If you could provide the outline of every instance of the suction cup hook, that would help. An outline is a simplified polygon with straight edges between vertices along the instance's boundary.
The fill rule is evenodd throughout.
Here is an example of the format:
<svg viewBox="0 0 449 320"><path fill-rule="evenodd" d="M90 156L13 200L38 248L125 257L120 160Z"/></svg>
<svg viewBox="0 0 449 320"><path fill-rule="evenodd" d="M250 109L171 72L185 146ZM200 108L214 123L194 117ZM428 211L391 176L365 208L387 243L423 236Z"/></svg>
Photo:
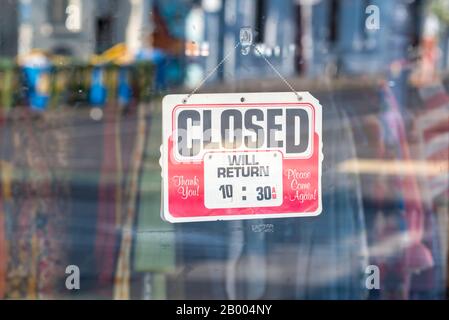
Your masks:
<svg viewBox="0 0 449 320"><path fill-rule="evenodd" d="M251 28L249 27L242 27L240 30L240 34L239 39L240 37L241 51L242 55L248 55L253 42L253 33Z"/></svg>

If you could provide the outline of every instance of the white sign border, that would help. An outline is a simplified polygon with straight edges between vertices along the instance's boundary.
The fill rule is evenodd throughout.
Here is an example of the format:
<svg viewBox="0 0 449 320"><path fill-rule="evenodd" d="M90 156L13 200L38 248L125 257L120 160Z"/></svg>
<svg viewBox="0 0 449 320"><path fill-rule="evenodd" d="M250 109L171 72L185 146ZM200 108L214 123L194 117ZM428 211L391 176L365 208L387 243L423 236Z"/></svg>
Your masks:
<svg viewBox="0 0 449 320"><path fill-rule="evenodd" d="M218 221L247 220L256 219L269 219L303 217L313 217L322 214L322 163L324 159L323 151L322 132L322 107L318 100L312 96L309 92L297 92L303 98L299 102L296 94L292 92L254 92L252 93L215 93L197 94L190 96L186 103L183 102L187 95L181 94L165 95L162 101L162 146L161 150L162 178L161 218L171 223ZM172 110L178 105L221 104L227 104L244 105L250 103L259 103L263 104L276 103L311 103L315 108L315 131L320 133L319 135L318 186L318 207L316 211L305 213L282 213L235 215L190 217L180 218L172 216L168 209L168 182L166 178L168 175L168 140L172 132Z"/></svg>

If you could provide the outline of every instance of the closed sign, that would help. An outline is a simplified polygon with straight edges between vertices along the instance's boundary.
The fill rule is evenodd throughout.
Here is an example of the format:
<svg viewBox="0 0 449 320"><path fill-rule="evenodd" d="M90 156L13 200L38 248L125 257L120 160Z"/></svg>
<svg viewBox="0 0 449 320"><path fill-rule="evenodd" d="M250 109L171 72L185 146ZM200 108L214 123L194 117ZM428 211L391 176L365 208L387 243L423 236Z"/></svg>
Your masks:
<svg viewBox="0 0 449 320"><path fill-rule="evenodd" d="M300 93L301 101L292 92L282 93L202 94L192 96L183 104L184 95L169 95L163 98L163 144L162 148L163 200L162 215L165 220L172 222L179 222L311 216L318 215L321 211L321 181L322 141L321 133L322 117L321 107L316 99L306 92Z"/></svg>

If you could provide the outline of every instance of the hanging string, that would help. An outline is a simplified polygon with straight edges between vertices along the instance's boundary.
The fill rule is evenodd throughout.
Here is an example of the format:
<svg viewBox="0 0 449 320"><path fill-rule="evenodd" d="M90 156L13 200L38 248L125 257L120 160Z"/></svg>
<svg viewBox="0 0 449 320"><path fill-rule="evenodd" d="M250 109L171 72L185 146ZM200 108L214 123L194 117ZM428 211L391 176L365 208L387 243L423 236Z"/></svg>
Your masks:
<svg viewBox="0 0 449 320"><path fill-rule="evenodd" d="M257 47L257 46L253 44L251 45L255 50L264 60L270 67L278 76L289 88L297 97L300 102L302 99L302 98L299 94L287 80L281 74L276 68L263 54Z"/></svg>
<svg viewBox="0 0 449 320"><path fill-rule="evenodd" d="M220 67L223 63L229 59L230 55L234 53L237 48L241 45L241 40L234 46L233 50L230 50L222 60L217 64L189 94L184 98L182 102L187 104L187 100L199 90L204 84ZM269 66L276 74L297 97L298 101L301 101L302 99L301 95L299 94L287 80L277 69L265 56L259 49L257 46L251 43L248 47L253 47L256 52L260 55Z"/></svg>
<svg viewBox="0 0 449 320"><path fill-rule="evenodd" d="M198 86L193 89L191 93L186 96L187 97L183 99L183 103L186 103L188 99L198 91L204 84L218 69L224 62L228 60L231 54L237 49L240 44L240 40L234 47L233 50L229 51L225 57L214 67L198 85Z"/></svg>

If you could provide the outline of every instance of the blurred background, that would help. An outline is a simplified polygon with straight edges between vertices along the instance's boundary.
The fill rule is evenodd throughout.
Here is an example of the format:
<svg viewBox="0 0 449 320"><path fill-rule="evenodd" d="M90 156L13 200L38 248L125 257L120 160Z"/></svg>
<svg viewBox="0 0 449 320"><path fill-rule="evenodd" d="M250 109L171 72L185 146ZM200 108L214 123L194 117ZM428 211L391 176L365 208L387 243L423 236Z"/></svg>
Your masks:
<svg viewBox="0 0 449 320"><path fill-rule="evenodd" d="M449 1L443 0L23 0L0 0L0 299L432 299L448 299L449 205ZM323 212L319 217L307 218L209 222L172 225L160 219L161 183L160 155L162 98L165 94L199 92L253 92L290 91L265 59L298 91L310 91L323 105ZM252 27L255 46L244 56L237 46L241 27Z"/></svg>

